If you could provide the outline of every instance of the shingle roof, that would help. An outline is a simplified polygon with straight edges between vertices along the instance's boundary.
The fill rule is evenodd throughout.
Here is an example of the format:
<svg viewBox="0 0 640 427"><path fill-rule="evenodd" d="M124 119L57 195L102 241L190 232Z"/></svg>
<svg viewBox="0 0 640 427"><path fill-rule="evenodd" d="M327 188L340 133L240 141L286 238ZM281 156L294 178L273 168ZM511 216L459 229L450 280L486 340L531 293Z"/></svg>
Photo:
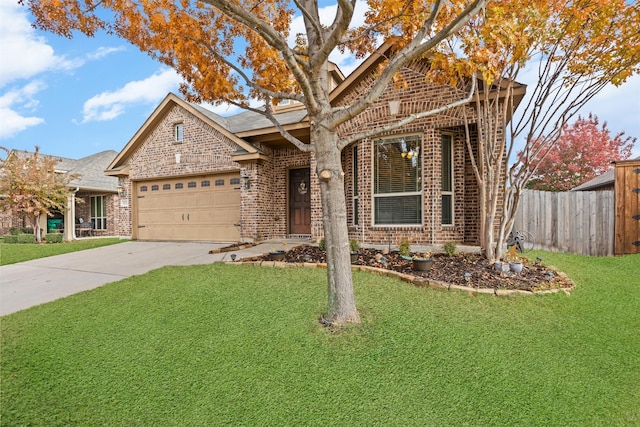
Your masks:
<svg viewBox="0 0 640 427"><path fill-rule="evenodd" d="M118 178L104 175L104 172L117 155L117 152L113 150L107 150L79 159L72 159L50 155L40 154L43 157L52 158L58 161L55 167L57 171L80 175L78 179L72 181L69 185L71 187L77 187L83 190L117 192ZM22 150L12 150L15 154L22 158L31 156L34 153Z"/></svg>
<svg viewBox="0 0 640 427"><path fill-rule="evenodd" d="M570 191L585 191L594 190L603 187L614 185L615 180L614 173L614 169L611 169L603 174L576 187Z"/></svg>
<svg viewBox="0 0 640 427"><path fill-rule="evenodd" d="M194 104L190 104L195 108L228 131L234 133L240 133L255 130L269 128L273 127L273 123L263 115L257 112L251 111L245 111L230 117L223 117L201 106ZM280 124L285 125L297 123L301 122L307 115L306 109L300 109L274 114Z"/></svg>

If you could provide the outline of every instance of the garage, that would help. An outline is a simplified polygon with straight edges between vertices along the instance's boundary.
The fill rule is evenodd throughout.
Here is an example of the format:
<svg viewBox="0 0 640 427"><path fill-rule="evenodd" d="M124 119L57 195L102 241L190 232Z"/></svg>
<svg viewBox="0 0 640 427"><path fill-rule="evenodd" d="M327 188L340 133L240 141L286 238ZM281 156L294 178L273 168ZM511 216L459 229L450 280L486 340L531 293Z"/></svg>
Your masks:
<svg viewBox="0 0 640 427"><path fill-rule="evenodd" d="M240 240L240 176L238 171L230 173L162 179L150 181L142 181L134 183L135 193L135 203L134 238L142 240L191 241L235 242Z"/></svg>

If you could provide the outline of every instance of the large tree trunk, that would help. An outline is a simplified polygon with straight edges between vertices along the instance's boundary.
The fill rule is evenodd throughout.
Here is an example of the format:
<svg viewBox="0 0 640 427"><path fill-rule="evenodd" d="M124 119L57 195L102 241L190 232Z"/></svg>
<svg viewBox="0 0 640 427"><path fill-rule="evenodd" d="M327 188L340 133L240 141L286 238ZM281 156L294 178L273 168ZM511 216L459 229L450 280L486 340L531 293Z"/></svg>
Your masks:
<svg viewBox="0 0 640 427"><path fill-rule="evenodd" d="M359 323L360 319L356 307L352 279L346 209L346 198L344 188L344 174L341 164L341 152L337 147L338 137L337 133L323 126L312 126L311 132L316 149L317 173L319 177L321 198L323 209L323 223L327 254L328 294L328 307L327 320L333 324Z"/></svg>

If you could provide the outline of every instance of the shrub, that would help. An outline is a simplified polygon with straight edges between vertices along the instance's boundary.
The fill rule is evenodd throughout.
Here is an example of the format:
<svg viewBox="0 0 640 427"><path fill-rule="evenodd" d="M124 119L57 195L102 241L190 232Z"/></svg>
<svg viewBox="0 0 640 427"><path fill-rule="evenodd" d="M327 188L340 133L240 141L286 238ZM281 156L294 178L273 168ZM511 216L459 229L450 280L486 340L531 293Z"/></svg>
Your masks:
<svg viewBox="0 0 640 427"><path fill-rule="evenodd" d="M323 251L326 251L326 243L324 239L321 239L318 244L318 248Z"/></svg>
<svg viewBox="0 0 640 427"><path fill-rule="evenodd" d="M18 236L16 235L20 234L20 229L14 227L9 230L9 234L13 236Z"/></svg>
<svg viewBox="0 0 640 427"><path fill-rule="evenodd" d="M34 235L34 229L30 227L24 227L19 229L19 233L18 234L22 233L23 234L29 234Z"/></svg>
<svg viewBox="0 0 640 427"><path fill-rule="evenodd" d="M398 246L398 251L401 255L405 256L409 255L411 251L411 247L410 242L407 238L402 238L399 243Z"/></svg>
<svg viewBox="0 0 640 427"><path fill-rule="evenodd" d="M448 256L453 256L456 252L457 254L457 246L455 242L451 241L448 242L444 244L444 250Z"/></svg>
<svg viewBox="0 0 640 427"><path fill-rule="evenodd" d="M4 243L10 244L14 244L18 243L18 237L19 236L11 234L13 235L8 235L4 237Z"/></svg>
<svg viewBox="0 0 640 427"><path fill-rule="evenodd" d="M17 238L17 243L26 244L35 242L35 235L33 234L20 234L16 236Z"/></svg>
<svg viewBox="0 0 640 427"><path fill-rule="evenodd" d="M51 232L46 235L46 242L49 243L60 243L63 241L63 237L62 233L56 232Z"/></svg>
<svg viewBox="0 0 640 427"><path fill-rule="evenodd" d="M361 248L357 239L352 239L349 241L350 249L351 253L356 253Z"/></svg>

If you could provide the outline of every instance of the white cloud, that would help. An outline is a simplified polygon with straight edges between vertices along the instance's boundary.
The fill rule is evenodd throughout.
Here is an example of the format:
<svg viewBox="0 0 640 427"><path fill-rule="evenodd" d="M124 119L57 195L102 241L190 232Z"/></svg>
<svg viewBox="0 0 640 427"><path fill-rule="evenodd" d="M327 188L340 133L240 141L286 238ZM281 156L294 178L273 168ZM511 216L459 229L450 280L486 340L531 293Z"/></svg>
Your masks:
<svg viewBox="0 0 640 427"><path fill-rule="evenodd" d="M43 37L39 36L31 26L27 17L27 9L13 0L0 0L0 16L2 16L2 25L0 29L0 35L4 60L0 69L0 87L19 79L27 79L45 71L56 70L68 70L76 68L81 65L81 62L66 59L65 57L56 55L53 48L49 45Z"/></svg>
<svg viewBox="0 0 640 427"><path fill-rule="evenodd" d="M123 46L118 47L100 47L94 52L88 54L87 57L90 60L96 60L101 59L113 53L121 52L127 49Z"/></svg>
<svg viewBox="0 0 640 427"><path fill-rule="evenodd" d="M114 119L124 113L127 105L155 103L165 97L167 93L175 89L182 80L180 76L172 69L164 69L143 80L130 82L118 90L111 92L103 92L91 98L84 103L83 112L83 123L94 121L106 121Z"/></svg>
<svg viewBox="0 0 640 427"><path fill-rule="evenodd" d="M44 123L45 119L28 114L38 105L38 101L33 97L47 86L43 83L38 81L34 81L21 88L6 92L0 95L0 139L10 138L18 133L27 129Z"/></svg>

